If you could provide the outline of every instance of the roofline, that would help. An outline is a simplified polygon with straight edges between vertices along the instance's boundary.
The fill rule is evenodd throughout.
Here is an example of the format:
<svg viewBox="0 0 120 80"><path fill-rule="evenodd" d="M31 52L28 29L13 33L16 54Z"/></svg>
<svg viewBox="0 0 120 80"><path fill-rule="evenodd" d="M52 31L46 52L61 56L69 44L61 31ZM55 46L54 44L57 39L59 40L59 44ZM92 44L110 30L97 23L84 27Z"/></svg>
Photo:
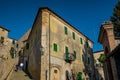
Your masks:
<svg viewBox="0 0 120 80"><path fill-rule="evenodd" d="M100 52L103 52L105 50L101 50L93 52L93 54Z"/></svg>
<svg viewBox="0 0 120 80"><path fill-rule="evenodd" d="M47 7L43 7L39 8L39 9L36 16L33 24L29 35L28 38L28 40L31 33L36 20L39 13L41 11L45 9L46 9L54 14L59 18L63 20L63 21L72 27L77 31L84 36L93 43L94 43L94 42L81 32L69 23L61 17L56 13L49 8Z"/></svg>
<svg viewBox="0 0 120 80"><path fill-rule="evenodd" d="M72 25L60 16L49 8L47 7L42 7L38 9L41 9L39 10L46 9L54 14L61 19L66 23L72 27L77 31L84 36L93 43L95 43L85 35Z"/></svg>
<svg viewBox="0 0 120 80"><path fill-rule="evenodd" d="M11 31L1 26L0 27L1 28L7 30L9 32Z"/></svg>
<svg viewBox="0 0 120 80"><path fill-rule="evenodd" d="M9 37L7 38L12 39L18 41L18 40L14 38Z"/></svg>

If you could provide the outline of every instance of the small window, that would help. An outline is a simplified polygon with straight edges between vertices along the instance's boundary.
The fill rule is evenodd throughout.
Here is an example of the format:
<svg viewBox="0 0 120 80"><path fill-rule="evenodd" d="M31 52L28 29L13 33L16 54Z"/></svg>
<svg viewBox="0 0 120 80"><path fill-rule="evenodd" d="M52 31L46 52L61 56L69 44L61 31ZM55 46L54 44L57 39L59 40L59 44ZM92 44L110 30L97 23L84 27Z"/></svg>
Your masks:
<svg viewBox="0 0 120 80"><path fill-rule="evenodd" d="M26 43L26 49L29 49L29 43Z"/></svg>
<svg viewBox="0 0 120 80"><path fill-rule="evenodd" d="M12 44L15 44L15 40L12 40Z"/></svg>
<svg viewBox="0 0 120 80"><path fill-rule="evenodd" d="M16 48L18 48L18 46L20 45L16 44Z"/></svg>
<svg viewBox="0 0 120 80"><path fill-rule="evenodd" d="M65 47L65 53L68 53L68 47Z"/></svg>
<svg viewBox="0 0 120 80"><path fill-rule="evenodd" d="M80 38L80 43L83 44L83 40L84 39Z"/></svg>
<svg viewBox="0 0 120 80"><path fill-rule="evenodd" d="M89 44L90 43L86 42L86 46L88 49L89 45Z"/></svg>
<svg viewBox="0 0 120 80"><path fill-rule="evenodd" d="M82 55L82 60L84 63L84 55Z"/></svg>
<svg viewBox="0 0 120 80"><path fill-rule="evenodd" d="M1 43L3 44L4 42L4 37L1 37L0 42Z"/></svg>
<svg viewBox="0 0 120 80"><path fill-rule="evenodd" d="M4 40L4 37L1 37L1 40Z"/></svg>
<svg viewBox="0 0 120 80"><path fill-rule="evenodd" d="M57 70L54 70L54 73L57 73Z"/></svg>
<svg viewBox="0 0 120 80"><path fill-rule="evenodd" d="M55 43L53 44L54 48L53 48L56 53L57 51L57 44Z"/></svg>
<svg viewBox="0 0 120 80"><path fill-rule="evenodd" d="M68 34L68 30L67 27L64 27L64 31L66 35Z"/></svg>
<svg viewBox="0 0 120 80"><path fill-rule="evenodd" d="M75 39L75 33L73 31L72 34L73 39Z"/></svg>

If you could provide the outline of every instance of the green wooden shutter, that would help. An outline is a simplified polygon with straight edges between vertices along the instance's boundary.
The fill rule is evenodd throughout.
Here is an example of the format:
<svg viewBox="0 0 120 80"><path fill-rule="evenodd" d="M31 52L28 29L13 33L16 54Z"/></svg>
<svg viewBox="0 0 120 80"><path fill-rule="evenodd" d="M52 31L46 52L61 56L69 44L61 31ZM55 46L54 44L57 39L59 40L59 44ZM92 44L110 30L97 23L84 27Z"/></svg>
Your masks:
<svg viewBox="0 0 120 80"><path fill-rule="evenodd" d="M57 44L54 43L54 51L57 52Z"/></svg>
<svg viewBox="0 0 120 80"><path fill-rule="evenodd" d="M68 47L65 47L65 59L68 60L69 59L68 52Z"/></svg>
<svg viewBox="0 0 120 80"><path fill-rule="evenodd" d="M80 43L83 44L83 41L81 37L80 39Z"/></svg>
<svg viewBox="0 0 120 80"><path fill-rule="evenodd" d="M64 31L67 36L68 32L67 27L64 27Z"/></svg>
<svg viewBox="0 0 120 80"><path fill-rule="evenodd" d="M75 39L75 33L73 31L72 34L73 39Z"/></svg>

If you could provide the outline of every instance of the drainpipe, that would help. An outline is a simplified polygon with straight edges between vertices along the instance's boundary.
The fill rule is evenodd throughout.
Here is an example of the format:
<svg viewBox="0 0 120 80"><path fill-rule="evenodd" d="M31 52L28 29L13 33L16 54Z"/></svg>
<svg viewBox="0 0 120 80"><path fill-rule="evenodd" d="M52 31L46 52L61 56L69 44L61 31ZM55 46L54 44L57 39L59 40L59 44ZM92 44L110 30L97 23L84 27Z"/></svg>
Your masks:
<svg viewBox="0 0 120 80"><path fill-rule="evenodd" d="M50 80L50 12L49 15L49 56L48 54L49 58L49 80Z"/></svg>

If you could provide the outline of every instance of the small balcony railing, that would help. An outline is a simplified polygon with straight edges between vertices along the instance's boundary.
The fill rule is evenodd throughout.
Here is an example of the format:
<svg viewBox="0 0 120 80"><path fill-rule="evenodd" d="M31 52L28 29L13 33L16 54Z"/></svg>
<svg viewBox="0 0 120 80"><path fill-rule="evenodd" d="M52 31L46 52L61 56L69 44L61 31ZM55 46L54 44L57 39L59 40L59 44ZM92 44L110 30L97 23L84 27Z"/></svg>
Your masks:
<svg viewBox="0 0 120 80"><path fill-rule="evenodd" d="M69 62L70 63L76 59L75 55L72 53L65 53L64 57L66 62Z"/></svg>

